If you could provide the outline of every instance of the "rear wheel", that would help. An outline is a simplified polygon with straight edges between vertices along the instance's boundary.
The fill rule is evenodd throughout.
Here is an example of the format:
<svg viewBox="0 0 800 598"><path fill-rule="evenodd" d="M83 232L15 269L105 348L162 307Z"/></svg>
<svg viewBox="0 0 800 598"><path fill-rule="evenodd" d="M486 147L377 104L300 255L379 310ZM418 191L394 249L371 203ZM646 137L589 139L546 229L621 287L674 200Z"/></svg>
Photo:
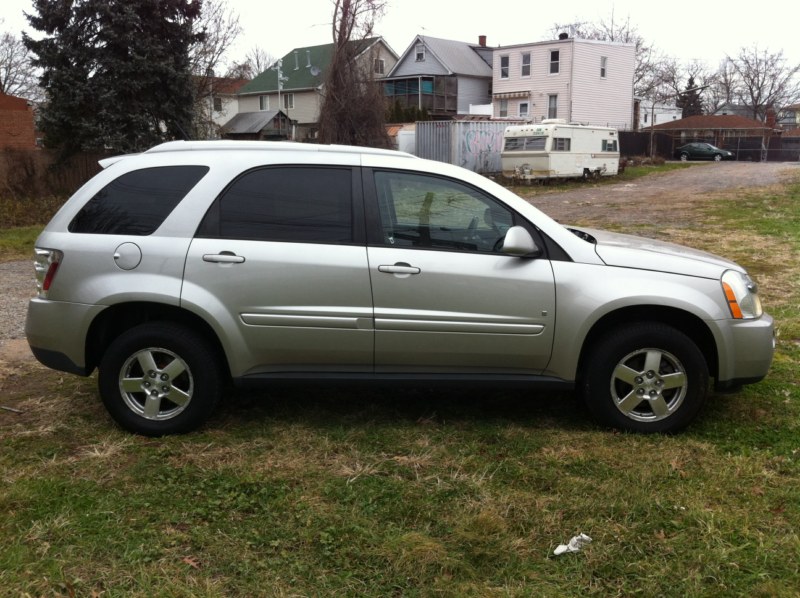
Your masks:
<svg viewBox="0 0 800 598"><path fill-rule="evenodd" d="M659 432L669 433L681 430L695 418L706 397L709 377L704 357L694 342L681 332L669 326L654 322L636 324L615 332L598 342L591 350L586 361L582 387L584 400L592 414L602 423L624 430L647 433Z"/></svg>
<svg viewBox="0 0 800 598"><path fill-rule="evenodd" d="M115 421L126 430L148 436L158 436L191 431L199 426L209 417L219 400L221 393L222 375L216 354L205 339L185 327L174 324L153 322L138 326L124 333L112 342L102 359L99 369L99 389L102 401Z"/></svg>
<svg viewBox="0 0 800 598"><path fill-rule="evenodd" d="M683 152L683 153L680 154L680 160L686 162L684 161L688 161L689 157L688 153Z"/></svg>

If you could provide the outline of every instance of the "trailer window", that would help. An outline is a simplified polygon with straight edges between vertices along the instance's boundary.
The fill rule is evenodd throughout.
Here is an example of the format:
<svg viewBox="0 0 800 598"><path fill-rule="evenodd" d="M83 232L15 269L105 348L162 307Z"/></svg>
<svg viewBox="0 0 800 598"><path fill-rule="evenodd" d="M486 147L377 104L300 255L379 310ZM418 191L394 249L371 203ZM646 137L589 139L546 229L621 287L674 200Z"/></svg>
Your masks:
<svg viewBox="0 0 800 598"><path fill-rule="evenodd" d="M504 151L544 151L547 137L543 136L536 136L534 137L509 137L505 139Z"/></svg>
<svg viewBox="0 0 800 598"><path fill-rule="evenodd" d="M571 138L553 138L553 144L552 151L570 151L571 147Z"/></svg>
<svg viewBox="0 0 800 598"><path fill-rule="evenodd" d="M617 140L616 139L612 140L602 140L602 151L607 152L617 152L618 150Z"/></svg>

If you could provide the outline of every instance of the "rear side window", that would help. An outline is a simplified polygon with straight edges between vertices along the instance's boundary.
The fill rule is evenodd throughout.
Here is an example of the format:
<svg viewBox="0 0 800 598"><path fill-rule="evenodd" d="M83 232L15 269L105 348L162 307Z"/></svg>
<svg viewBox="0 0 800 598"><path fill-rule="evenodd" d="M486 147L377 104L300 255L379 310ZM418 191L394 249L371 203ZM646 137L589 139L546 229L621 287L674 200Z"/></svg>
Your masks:
<svg viewBox="0 0 800 598"><path fill-rule="evenodd" d="M142 169L127 173L114 180L93 196L71 221L68 230L73 233L112 234L144 236L153 233L186 195L209 170L207 166L169 166Z"/></svg>
<svg viewBox="0 0 800 598"><path fill-rule="evenodd" d="M298 167L270 167L247 172L231 184L211 209L198 232L199 236L216 236L231 239L270 241L326 243L348 243L353 241L352 172L350 168L296 166Z"/></svg>

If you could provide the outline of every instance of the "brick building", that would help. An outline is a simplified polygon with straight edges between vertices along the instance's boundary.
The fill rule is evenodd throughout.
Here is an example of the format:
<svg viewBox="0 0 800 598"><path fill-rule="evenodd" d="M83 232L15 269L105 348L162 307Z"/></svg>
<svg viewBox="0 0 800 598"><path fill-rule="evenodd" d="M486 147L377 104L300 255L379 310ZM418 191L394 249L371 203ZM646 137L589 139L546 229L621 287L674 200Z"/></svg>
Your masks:
<svg viewBox="0 0 800 598"><path fill-rule="evenodd" d="M32 149L36 147L33 110L27 100L0 92L0 150L9 148L18 149Z"/></svg>

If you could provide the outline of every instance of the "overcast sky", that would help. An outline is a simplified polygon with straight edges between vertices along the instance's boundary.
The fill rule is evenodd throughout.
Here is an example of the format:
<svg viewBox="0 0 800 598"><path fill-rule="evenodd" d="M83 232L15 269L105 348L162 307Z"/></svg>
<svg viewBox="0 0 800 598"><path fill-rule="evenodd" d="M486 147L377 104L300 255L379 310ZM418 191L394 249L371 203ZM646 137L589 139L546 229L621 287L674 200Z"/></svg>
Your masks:
<svg viewBox="0 0 800 598"><path fill-rule="evenodd" d="M743 46L782 52L793 65L800 63L800 36L797 32L800 21L800 3L795 0L726 1L673 0L669 2L650 2L644 0L563 0L550 3L527 0L453 2L442 0L389 0L389 8L376 27L376 33L381 34L398 54L402 54L416 34L477 43L478 35L487 35L489 46L506 45L546 40L554 23L609 21L613 12L616 21L630 20L644 38L661 52L685 61L699 58L714 69L726 54L736 55ZM228 0L230 7L238 13L244 31L230 58L239 59L253 46L259 46L275 57L280 57L294 48L331 42L332 0L295 0L291 2L279 2L275 0ZM0 16L5 20L1 29L19 32L26 24L21 12L31 10L31 0L1 0Z"/></svg>

